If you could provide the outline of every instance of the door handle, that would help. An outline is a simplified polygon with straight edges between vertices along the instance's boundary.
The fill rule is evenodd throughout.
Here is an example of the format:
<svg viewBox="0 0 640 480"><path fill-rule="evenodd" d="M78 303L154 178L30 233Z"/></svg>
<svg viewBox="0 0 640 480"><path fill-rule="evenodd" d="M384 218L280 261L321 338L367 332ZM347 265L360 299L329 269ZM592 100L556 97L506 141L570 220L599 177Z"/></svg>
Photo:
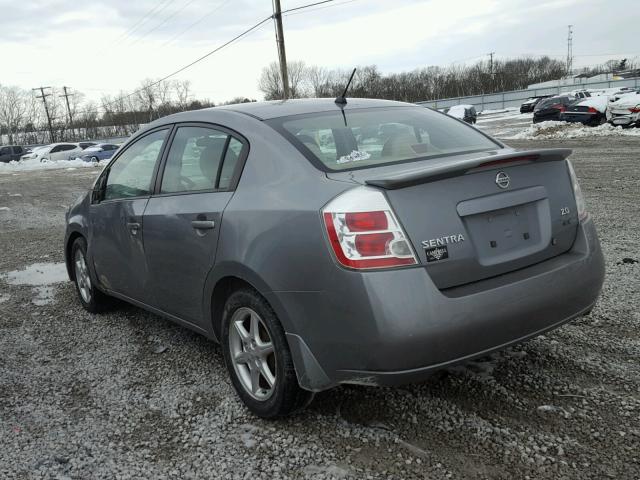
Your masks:
<svg viewBox="0 0 640 480"><path fill-rule="evenodd" d="M197 230L202 230L211 229L215 228L215 221L201 220L195 220L191 222L193 228Z"/></svg>
<svg viewBox="0 0 640 480"><path fill-rule="evenodd" d="M141 227L140 223L134 222L127 222L127 227L128 227L131 234L135 236L136 235L137 235Z"/></svg>

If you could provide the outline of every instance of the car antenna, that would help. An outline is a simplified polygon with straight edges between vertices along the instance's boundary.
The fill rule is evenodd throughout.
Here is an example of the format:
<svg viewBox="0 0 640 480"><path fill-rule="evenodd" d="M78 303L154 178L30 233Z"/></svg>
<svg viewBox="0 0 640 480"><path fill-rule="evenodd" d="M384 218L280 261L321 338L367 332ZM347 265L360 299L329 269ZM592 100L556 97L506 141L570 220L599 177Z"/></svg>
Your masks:
<svg viewBox="0 0 640 480"><path fill-rule="evenodd" d="M346 95L348 89L352 81L356 71L356 68L354 68L352 73L343 92L343 94L335 99L335 103L339 105L343 105L347 104Z"/></svg>

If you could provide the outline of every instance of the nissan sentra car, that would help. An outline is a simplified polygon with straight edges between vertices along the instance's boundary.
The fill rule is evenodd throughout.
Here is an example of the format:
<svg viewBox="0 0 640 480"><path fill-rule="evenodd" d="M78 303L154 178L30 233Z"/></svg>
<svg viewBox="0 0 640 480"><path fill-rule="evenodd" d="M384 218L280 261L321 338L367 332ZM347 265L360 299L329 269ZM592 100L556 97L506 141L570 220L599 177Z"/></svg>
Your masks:
<svg viewBox="0 0 640 480"><path fill-rule="evenodd" d="M394 385L423 380L433 372L532 338L592 310L603 283L603 259L592 219L587 211L567 149L515 150L448 115L408 103L351 98L345 105L326 98L232 105L176 114L157 120L125 142L91 187L67 212L64 250L69 276L76 286L81 304L90 312L103 311L114 297L159 314L219 342L233 385L249 410L262 417L284 416L304 407L315 393L341 384Z"/></svg>

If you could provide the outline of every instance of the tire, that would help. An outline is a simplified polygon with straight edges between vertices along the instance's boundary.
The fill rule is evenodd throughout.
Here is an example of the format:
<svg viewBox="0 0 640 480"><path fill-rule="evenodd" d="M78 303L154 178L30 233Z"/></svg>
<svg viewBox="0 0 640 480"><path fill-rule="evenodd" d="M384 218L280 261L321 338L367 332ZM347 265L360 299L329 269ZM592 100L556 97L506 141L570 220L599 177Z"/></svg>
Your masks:
<svg viewBox="0 0 640 480"><path fill-rule="evenodd" d="M84 309L91 313L99 313L108 309L112 304L111 298L96 288L91 279L91 275L89 269L89 264L86 259L87 245L84 237L79 237L74 242L71 249L71 262L74 282L79 299Z"/></svg>
<svg viewBox="0 0 640 480"><path fill-rule="evenodd" d="M313 398L313 393L300 388L297 379L292 358L283 329L274 312L264 298L256 291L247 287L235 291L228 298L224 308L222 322L222 348L225 362L235 390L247 408L257 416L267 419L287 416L307 406ZM237 361L238 356L243 360Z"/></svg>

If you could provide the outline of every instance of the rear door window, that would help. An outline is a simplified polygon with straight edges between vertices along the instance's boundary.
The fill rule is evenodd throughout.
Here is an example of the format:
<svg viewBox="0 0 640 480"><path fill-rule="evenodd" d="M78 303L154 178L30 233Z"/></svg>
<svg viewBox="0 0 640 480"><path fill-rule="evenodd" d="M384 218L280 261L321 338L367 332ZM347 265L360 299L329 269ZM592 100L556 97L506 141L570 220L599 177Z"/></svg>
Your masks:
<svg viewBox="0 0 640 480"><path fill-rule="evenodd" d="M215 190L219 171L228 141L229 134L210 128L190 126L178 127L172 142L164 170L161 186L161 193L172 193L190 191Z"/></svg>
<svg viewBox="0 0 640 480"><path fill-rule="evenodd" d="M160 193L164 194L184 192L227 190L232 187L238 163L244 148L244 143L230 133L213 127L199 126L180 126L175 132L165 164L161 182Z"/></svg>
<svg viewBox="0 0 640 480"><path fill-rule="evenodd" d="M241 153L244 145L238 139L231 137L224 159L220 175L218 189L227 190L231 185Z"/></svg>

